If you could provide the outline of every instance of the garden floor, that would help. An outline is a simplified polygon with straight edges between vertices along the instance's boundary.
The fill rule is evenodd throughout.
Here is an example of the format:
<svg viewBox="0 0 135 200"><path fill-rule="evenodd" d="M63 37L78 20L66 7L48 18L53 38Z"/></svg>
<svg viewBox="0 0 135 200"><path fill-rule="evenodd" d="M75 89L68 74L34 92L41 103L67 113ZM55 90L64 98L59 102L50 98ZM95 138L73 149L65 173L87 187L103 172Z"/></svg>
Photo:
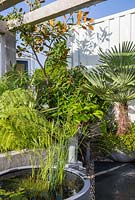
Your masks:
<svg viewBox="0 0 135 200"><path fill-rule="evenodd" d="M95 179L95 199L98 200L135 200L135 163L126 163L126 164L114 162L101 162L97 161L99 162L95 162L95 172L97 175Z"/></svg>

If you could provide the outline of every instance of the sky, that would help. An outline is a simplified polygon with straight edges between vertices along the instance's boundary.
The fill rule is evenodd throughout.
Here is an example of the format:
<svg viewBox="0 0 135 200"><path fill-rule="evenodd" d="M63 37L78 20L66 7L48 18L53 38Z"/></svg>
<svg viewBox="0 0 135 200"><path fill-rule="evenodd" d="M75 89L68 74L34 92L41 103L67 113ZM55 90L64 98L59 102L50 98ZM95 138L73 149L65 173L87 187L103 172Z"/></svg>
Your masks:
<svg viewBox="0 0 135 200"><path fill-rule="evenodd" d="M105 1L100 3L94 6L91 6L90 9L90 17L94 18L95 19L96 19L110 15L116 13L130 9L135 8L135 0L107 0ZM22 8L26 9L26 6L24 6L24 3L20 3L19 5L18 3L18 7L24 7ZM46 0L46 3L44 4L47 4L55 0ZM8 10L5 11L0 13L1 14L6 14L10 11Z"/></svg>
<svg viewBox="0 0 135 200"><path fill-rule="evenodd" d="M135 0L108 0L104 2L102 2L96 5L91 7L90 9L91 17L95 18L96 19L110 15L116 13L127 10L134 8L135 8Z"/></svg>

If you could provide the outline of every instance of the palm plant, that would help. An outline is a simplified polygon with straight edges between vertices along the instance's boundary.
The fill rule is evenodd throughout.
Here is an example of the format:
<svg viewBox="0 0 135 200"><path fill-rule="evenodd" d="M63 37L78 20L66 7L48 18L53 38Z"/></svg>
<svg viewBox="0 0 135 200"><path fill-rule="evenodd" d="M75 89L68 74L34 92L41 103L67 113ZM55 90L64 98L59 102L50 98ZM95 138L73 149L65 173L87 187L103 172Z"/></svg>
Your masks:
<svg viewBox="0 0 135 200"><path fill-rule="evenodd" d="M84 75L88 81L86 85L87 88L94 93L101 97L101 98L110 102L115 106L117 102L118 116L116 117L117 123L117 135L129 133L131 127L131 123L128 114L128 101L135 99L135 44L132 43L134 42L123 42L121 45L120 43L118 48L115 46L105 52L103 52L100 48L99 57L100 65L88 72L87 70L83 70Z"/></svg>

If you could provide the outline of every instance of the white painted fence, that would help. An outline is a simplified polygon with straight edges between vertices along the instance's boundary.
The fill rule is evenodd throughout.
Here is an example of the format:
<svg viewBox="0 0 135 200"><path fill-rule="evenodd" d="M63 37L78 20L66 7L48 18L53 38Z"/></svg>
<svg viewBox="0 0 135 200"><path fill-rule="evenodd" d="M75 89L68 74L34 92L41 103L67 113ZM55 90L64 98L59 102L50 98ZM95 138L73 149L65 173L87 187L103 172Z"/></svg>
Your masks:
<svg viewBox="0 0 135 200"><path fill-rule="evenodd" d="M69 61L71 66L75 66L80 64L80 63L86 66L92 66L98 63L98 55L97 57L99 47L100 47L105 50L109 48L114 45L117 45L123 41L134 41L135 43L135 8L130 10L122 12L102 18L95 20L94 27L94 31L87 31L81 28L75 27L75 31L73 31L73 36L70 40L69 43L70 49L71 47L70 53L70 57Z"/></svg>

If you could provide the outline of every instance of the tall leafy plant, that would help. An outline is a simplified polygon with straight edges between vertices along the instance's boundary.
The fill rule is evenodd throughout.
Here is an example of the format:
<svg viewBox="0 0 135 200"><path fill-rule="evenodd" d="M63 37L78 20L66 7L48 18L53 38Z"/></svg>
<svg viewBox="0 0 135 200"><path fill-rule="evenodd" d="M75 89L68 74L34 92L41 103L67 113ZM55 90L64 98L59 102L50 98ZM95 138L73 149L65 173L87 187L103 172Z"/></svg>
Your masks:
<svg viewBox="0 0 135 200"><path fill-rule="evenodd" d="M68 115L79 124L84 122L97 121L95 120L100 119L104 116L104 112L106 111L106 105L105 101L101 100L97 95L89 94L87 90L85 90L83 86L85 82L85 78L81 75L80 67L75 67L71 69L67 69L65 66L61 66L61 70L58 69L60 68L55 68L55 71L51 71L51 67L50 70L48 67L48 73L50 73L50 77L51 83L49 89L50 97L48 100L48 96L46 92L47 91L45 87L44 80L41 70L37 70L34 75L33 77L33 81L36 85L36 89L40 103L41 107L45 105L42 105L46 102L50 109L51 108L58 108L54 111L56 112L48 113L48 117L57 120L57 117L62 120L66 120L66 119Z"/></svg>
<svg viewBox="0 0 135 200"><path fill-rule="evenodd" d="M93 69L89 72L88 70L83 70L83 73L88 82L86 85L89 91L90 91L111 103L115 106L117 102L118 116L117 118L116 116L117 122L117 135L129 133L131 128L131 123L128 114L128 101L135 99L135 86L134 88L135 82L135 44L132 42L124 42L121 44L118 45L120 46L115 46L105 52L103 52L100 48L99 57L100 65Z"/></svg>

